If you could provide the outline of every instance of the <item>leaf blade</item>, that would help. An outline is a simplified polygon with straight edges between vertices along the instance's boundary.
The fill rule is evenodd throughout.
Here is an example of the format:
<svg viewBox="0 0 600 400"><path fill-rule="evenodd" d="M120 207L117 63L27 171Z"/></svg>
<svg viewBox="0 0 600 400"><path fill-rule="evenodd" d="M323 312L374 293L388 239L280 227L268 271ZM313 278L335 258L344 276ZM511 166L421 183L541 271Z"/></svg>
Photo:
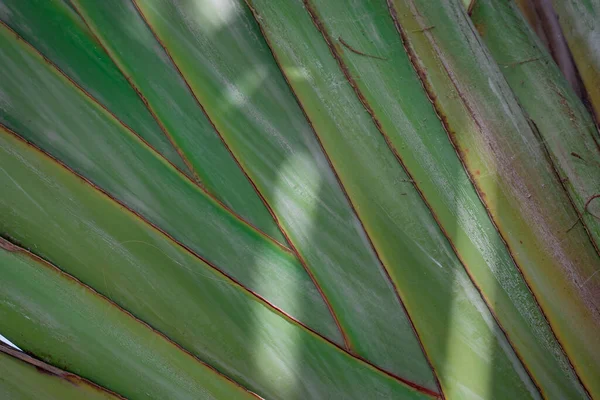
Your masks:
<svg viewBox="0 0 600 400"><path fill-rule="evenodd" d="M406 171L460 260L470 279L481 294L495 319L534 381L545 392L568 398L584 395L578 380L530 290L519 271L471 183L408 57L384 1L361 1L348 8L344 1L330 0L326 2L309 1L305 3L317 20L328 41L330 50L353 87L356 94L399 163ZM540 90L532 92L538 97ZM503 35L509 39L514 35Z"/></svg>
<svg viewBox="0 0 600 400"><path fill-rule="evenodd" d="M173 168L134 135L123 127L99 106L41 59L34 51L18 40L6 29L0 26L0 32L6 45L0 55L5 66L0 73L3 77L0 87L7 102L0 112L0 122L63 162L181 243L296 317L304 321L326 336L337 342L340 336L325 304L301 265L289 251L245 222ZM245 267L249 260L260 260L261 269ZM263 281L271 284L260 286ZM303 306L298 307L298 298Z"/></svg>
<svg viewBox="0 0 600 400"><path fill-rule="evenodd" d="M552 1L561 27L576 65L595 115L597 124L600 117L600 61L597 56L600 39L600 0L573 0L571 1Z"/></svg>
<svg viewBox="0 0 600 400"><path fill-rule="evenodd" d="M182 171L190 172L135 93L101 48L95 41L76 14L61 0L40 1L36 0L26 2L10 0L1 0L0 20L24 37L29 41L47 57L57 63L59 67L104 104L122 120Z"/></svg>
<svg viewBox="0 0 600 400"><path fill-rule="evenodd" d="M242 2L226 0L216 8L191 1L171 2L135 1L141 13L171 55L233 152L243 165L279 219L284 230L323 290L347 337L352 351L396 375L404 377L435 391L435 384L429 368L392 285L389 281L358 220L307 121L284 81L249 11ZM258 71L265 71L262 85L245 89L243 85L236 85L245 100L224 112L215 106L215 101L228 91L220 82L239 82ZM386 337L398 337L395 343L386 342ZM414 370L419 372L408 375L404 372Z"/></svg>
<svg viewBox="0 0 600 400"><path fill-rule="evenodd" d="M17 138L2 131L0 138L3 172L0 177L10 196L0 198L2 214L11 217L0 220L0 231L25 244L31 243L38 252L102 293L218 370L259 394L270 397L309 396L360 398L377 394L383 397L395 396L419 399L432 397L431 393L420 391L371 366L314 333L185 250L65 168ZM24 329L24 325L32 324L22 313L13 311L4 301L0 301L1 312L8 313L21 322L7 325L7 336L24 350L33 345L40 351L59 351L56 347L41 347L43 342L31 336L37 329ZM26 300L14 283L3 280L1 294L22 302ZM59 353L66 363L77 359L77 349L67 342ZM66 300L53 311L64 314L67 324L73 321L70 302ZM74 314L82 317L95 319L95 324L81 324L97 333L94 327L103 321L95 316L104 314L94 311ZM21 282L35 295L38 280L21 278ZM43 331L43 335L52 335L52 324L34 324ZM55 294L46 296L39 304L40 308L50 303ZM132 390L144 390L144 385L133 384ZM90 367L90 377L95 368ZM81 362L80 369L88 362Z"/></svg>
<svg viewBox="0 0 600 400"><path fill-rule="evenodd" d="M30 357L20 352L0 344L0 394L5 398L24 400L29 399L45 398L54 400L67 399L77 399L84 398L92 400L101 399L122 399L122 397L75 375L67 373Z"/></svg>
<svg viewBox="0 0 600 400"><path fill-rule="evenodd" d="M161 47L147 27L144 21L138 17L136 9L129 0L114 2L78 1L72 2L92 31L100 41L111 57L144 98L148 107L160 122L166 134L171 136L191 165L192 169L200 178L201 184L239 214L278 241L285 243L285 240L263 203L212 125Z"/></svg>
<svg viewBox="0 0 600 400"><path fill-rule="evenodd" d="M115 305L56 268L21 249L8 251L3 247L0 251L0 265L4 279L2 283L0 312L8 333L25 351L35 354L46 361L63 368L91 378L98 383L128 397L143 397L162 398L166 397L235 398L256 398L251 394L185 352Z"/></svg>
<svg viewBox="0 0 600 400"><path fill-rule="evenodd" d="M351 199L355 203L358 214L399 291L441 384L444 396L462 398L493 396L538 397L537 391L504 338L493 333L495 324L456 256L423 201L410 176L388 148L378 126L355 93L353 86L332 53L333 38L322 34L329 20L355 24L354 19L341 12L332 12L323 20L317 19L312 2L292 1L281 7L267 1L255 0L248 2L253 9L291 86L302 104ZM368 56L355 53L355 57L369 64L386 63L387 53L364 51ZM494 363L468 344L483 338L486 343L481 345L493 353ZM487 372L501 383L492 395L488 386ZM293 79L293 69L305 69L305 79ZM441 331L447 343L437 340ZM355 37L345 37L352 44ZM369 20L363 12L359 18Z"/></svg>
<svg viewBox="0 0 600 400"><path fill-rule="evenodd" d="M594 310L596 300L594 282L583 288L579 285L593 273L600 261L584 230L580 228L565 234L577 215L539 142L498 67L482 44L462 6L456 1L447 2L437 9L424 1L416 0L391 0L390 4L396 12L397 26L427 89L433 92L432 99L464 164L476 188L555 333L588 390L595 381L587 365L600 365L597 361L592 360L597 352L588 350L600 346L600 340L592 334L600 320ZM456 94L451 97L434 97L438 91ZM420 33L419 28L435 24L436 29Z"/></svg>

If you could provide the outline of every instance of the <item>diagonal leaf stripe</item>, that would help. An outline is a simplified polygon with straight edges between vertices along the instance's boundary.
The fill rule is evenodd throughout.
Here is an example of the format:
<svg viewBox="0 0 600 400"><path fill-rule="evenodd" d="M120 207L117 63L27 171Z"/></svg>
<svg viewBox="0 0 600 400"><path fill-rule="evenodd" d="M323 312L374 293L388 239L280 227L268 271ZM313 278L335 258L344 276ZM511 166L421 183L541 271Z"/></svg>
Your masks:
<svg viewBox="0 0 600 400"><path fill-rule="evenodd" d="M552 0L557 17L565 37L568 43L570 51L586 91L587 96L596 119L596 123L599 128L600 112L600 60L598 56L598 44L600 40L600 0L578 0L562 1ZM597 138L600 140L600 131Z"/></svg>
<svg viewBox="0 0 600 400"><path fill-rule="evenodd" d="M285 83L250 13L242 2L224 1L222 10L228 10L228 21L222 23L216 11L215 18L203 17L193 1L170 2L162 1L135 1L140 13L159 39L230 148L256 185L279 220L290 241L322 289L340 323L352 352L397 375L405 377L433 390L437 388L417 339L390 282L341 188L309 125ZM229 89L225 82L239 82L236 87L242 100L223 110L216 101ZM259 84L248 86L242 84L256 74L264 76Z"/></svg>
<svg viewBox="0 0 600 400"><path fill-rule="evenodd" d="M187 396L192 397L257 398L248 391L195 358L143 323L91 289L38 257L0 238L0 267L3 276L0 315L6 324L5 329L22 349L62 368L71 370L127 397L148 396L155 398Z"/></svg>
<svg viewBox="0 0 600 400"><path fill-rule="evenodd" d="M143 70L151 73L146 76L142 76L140 82L148 82L147 88L151 91L155 86L153 79L166 74L153 71L149 71L146 65L168 63L169 71L172 74L179 74L179 70L171 64L171 59L167 57L149 29L147 27L143 19L139 18L137 11L130 0L124 0L119 3L120 8L115 7L116 3L99 3L94 1L90 2L78 2L80 9L90 13L95 17L95 22L90 20L96 31L98 26L102 27L101 31L105 34L110 44L111 39L118 49L124 49L121 51L114 51L113 54L119 54L123 57L128 57L124 54L128 54L132 57L126 59L129 65L133 65L133 69L137 67L138 76ZM125 27L121 24L110 23L115 21L114 11L122 11L119 15L122 19L124 15L128 20L137 22L138 28L141 32L138 36L138 41L133 45L122 40L128 37L127 33L131 31L131 23L127 25L128 29L123 33L119 28ZM187 96L188 108L194 108L198 112L198 105L204 114L205 112L195 96L189 93L190 88L180 75L176 75L171 78L180 89L184 91ZM162 52L159 56L152 54L151 57L154 61L144 61L144 58L150 58L146 53L141 58L139 54L134 54L124 50L134 48L147 49L151 47L154 42L156 48L154 52ZM246 203L247 196L237 188L236 181L230 179L226 181L222 180L225 188L233 194L242 195L238 198L242 203ZM217 146L205 140L202 146L206 147L206 152L212 154L215 159L219 159L224 157L213 151L214 148L220 149L224 145L219 142ZM168 93L173 94L178 92L171 90L167 90L168 86L160 92L156 94L157 103L164 104L164 93ZM204 124L208 125L215 140L219 141L220 135L210 120L203 120ZM327 299L319 285L315 280L309 269L307 271L320 293L326 301L329 308L331 308ZM277 217L267 203L265 203L269 213L273 214L274 221L279 227L279 222ZM192 151L198 148L192 142L184 147ZM341 327L340 328L346 346L347 348L347 339ZM339 328L339 323L335 314L331 311L336 323ZM295 254L297 253L295 248L292 243L291 247ZM258 192L260 199L264 201L262 194ZM185 106L178 101L177 105L181 107ZM177 127L173 127L173 132L178 132ZM285 241L289 242L284 230ZM107 15L110 11L114 15ZM251 180L252 187L256 188ZM300 260L304 266L304 260ZM181 120L181 116L176 119ZM263 204L260 209L264 209ZM247 177L246 172L242 170ZM176 104L173 100L171 103Z"/></svg>
<svg viewBox="0 0 600 400"><path fill-rule="evenodd" d="M100 107L88 98L21 41L0 24L0 34L4 43L0 57L5 67L0 72L0 86L7 103L0 111L0 122L67 164L165 232L246 285L322 334L338 342L340 335L327 307L302 266L291 253L241 220L165 162ZM261 286L261 281L271 283ZM28 114L37 115L33 120Z"/></svg>
<svg viewBox="0 0 600 400"><path fill-rule="evenodd" d="M364 225L400 293L440 382L444 395L458 398L485 397L489 390L486 380L487 373L505 383L491 396L504 397L538 397L537 390L503 335L496 333L499 329L463 268L415 187L413 177L408 175L389 150L384 139L341 69L322 34L323 26L306 2L296 1L286 3L286 7L279 7L267 1L255 0L249 2L280 65L312 123L351 198ZM490 348L497 348L492 361L470 345L475 341L484 339ZM294 79L289 72L300 68L306 70L305 79ZM370 64L383 63L387 61L356 54ZM438 332L444 332L450 343L439 342ZM445 345L460 354L459 363ZM365 52L384 59L386 54ZM334 14L343 21L343 14ZM332 14L327 20L336 20ZM462 319L465 315L471 316L468 320ZM456 307L457 311L445 311Z"/></svg>
<svg viewBox="0 0 600 400"><path fill-rule="evenodd" d="M406 53L384 2L376 1L364 1L352 8L346 7L346 1L334 0L328 2L304 1L342 71L398 161L406 171L444 233L491 312L535 383L543 392L558 394L565 398L582 396L584 392L537 304L497 231L488 216L437 116ZM348 42L357 48L350 51ZM346 21L358 21L351 24Z"/></svg>
<svg viewBox="0 0 600 400"><path fill-rule="evenodd" d="M229 152L212 124L206 117L168 57L145 24L130 1L120 1L104 2L74 1L74 5L113 59L144 101L167 135L173 136L184 157L190 160L192 170L199 174L202 185L259 228L278 240L284 242L281 233L245 175Z"/></svg>
<svg viewBox="0 0 600 400"><path fill-rule="evenodd" d="M134 91L85 27L83 23L64 0L0 0L0 20L29 41L47 57L57 63L62 70L76 81L142 137L177 167L190 174L185 165Z"/></svg>
<svg viewBox="0 0 600 400"><path fill-rule="evenodd" d="M58 369L31 357L19 351L0 344L0 397L8 399L27 399L42 398L52 400L88 399L93 400L107 399L114 400L124 398L76 375Z"/></svg>
<svg viewBox="0 0 600 400"><path fill-rule="evenodd" d="M584 208L586 201L592 196L600 192L600 140L593 119L548 54L537 40L534 33L521 18L515 5L509 4L497 4L486 0L478 3L472 14L472 20L495 60L500 64L501 70L523 109L534 124L534 131L538 131L542 142L549 153L551 161L576 208L579 218L589 233L597 251L600 246L600 220ZM506 36L507 31L512 33Z"/></svg>
<svg viewBox="0 0 600 400"><path fill-rule="evenodd" d="M491 54L501 67L501 70L523 109L531 120L534 131L540 135L540 141L547 152L559 178L575 207L578 217L571 226L564 230L568 233L581 223L586 229L597 251L600 240L600 222L584 207L587 200L600 191L600 151L594 121L550 56L523 18L514 4L504 4L483 0L477 3L472 12L472 20ZM581 284L586 285L593 277L593 273ZM522 60L534 60L529 63Z"/></svg>
<svg viewBox="0 0 600 400"><path fill-rule="evenodd" d="M599 375L600 361L600 337L594 333L600 324L599 305L600 275L593 276L600 263L600 258L582 225L568 231L578 216L537 135L496 64L483 44L462 5L457 0L445 2L438 8L429 2L418 0L388 0L399 33L423 82L476 189L554 332L587 390L595 397L600 391L600 383L595 377ZM434 95L439 91L454 93L452 97ZM427 25L437 28L420 32Z"/></svg>
<svg viewBox="0 0 600 400"><path fill-rule="evenodd" d="M160 104L156 111L160 113L158 125L191 162L191 171L200 176L202 186L247 220L271 236L283 242L281 233L252 187L229 154L216 133L196 105L188 90L174 74L173 68L157 43L139 43L140 37L144 38L145 28L142 20L135 26L135 20L125 21L128 16L115 2L95 2L98 6L121 12L115 16L114 22L127 29L120 30L120 41L128 46L126 53L142 63L144 69L130 71L120 63L121 72L106 56L81 21L59 0L25 2L12 0L2 0L11 11L10 17L4 18L5 22L93 97L109 110L128 124L132 130L153 145L153 138L156 123L150 120L155 116L152 104ZM152 76L144 75L135 81L143 82L144 97L139 88L127 85L142 72L150 72ZM137 109L140 103L147 106L151 113ZM132 94L141 96L143 102L131 98ZM160 152L168 156L162 147L153 146ZM62 26L58 34L54 33L55 25ZM180 163L174 164L181 168Z"/></svg>
<svg viewBox="0 0 600 400"><path fill-rule="evenodd" d="M377 393L382 397L423 398L434 396L432 392L407 381L403 382L355 357L296 322L211 266L205 263L76 175L6 130L2 130L0 137L3 165L1 185L9 189L6 196L0 197L0 212L11 217L3 220L0 232L5 232L21 244L35 243L35 250L66 271L81 277L99 292L106 294L117 303L218 370L262 396L279 398L293 393L299 397L364 398ZM13 293L17 296L10 301L0 301L0 309L16 318L20 323L8 324L7 336L23 349L40 344L33 336L37 329L24 328L24 324L34 324L45 330L41 335L50 335L53 324L32 322L8 305L18 300L19 289L9 290L11 283L7 283L1 295ZM71 363L79 352L67 341L65 347L74 353L60 359ZM55 312L66 314L67 321L71 321L69 307L63 303L56 305ZM91 311L74 314L94 319L98 325L103 319L94 318L102 312ZM22 279L32 291L44 279ZM45 294L39 306L52 305L53 294ZM38 348L39 352L58 351L55 346ZM33 313L29 318L42 318L44 314ZM20 296L21 301L27 301L27 296ZM144 385L133 385L143 390ZM64 288L57 291L69 293Z"/></svg>
<svg viewBox="0 0 600 400"><path fill-rule="evenodd" d="M19 347L15 350L0 343L0 399L437 399L444 400L531 399L600 400L600 173L600 143L596 81L600 47L596 45L600 0L0 0L0 339Z"/></svg>

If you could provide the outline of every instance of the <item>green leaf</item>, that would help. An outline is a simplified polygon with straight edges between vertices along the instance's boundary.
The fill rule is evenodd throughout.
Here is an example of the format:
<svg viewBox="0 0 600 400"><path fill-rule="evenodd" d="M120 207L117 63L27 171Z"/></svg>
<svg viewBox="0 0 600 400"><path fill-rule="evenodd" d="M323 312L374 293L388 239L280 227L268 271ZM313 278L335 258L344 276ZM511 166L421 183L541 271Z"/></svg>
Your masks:
<svg viewBox="0 0 600 400"><path fill-rule="evenodd" d="M457 398L496 397L537 397L537 392L505 338L496 335L497 326L415 186L414 177L408 174L392 153L372 117L352 88L358 83L349 81L331 51L348 51L368 68L360 80L382 96L387 92L367 76L379 74L378 64L395 63L386 59L390 52L381 48L363 52L358 33L353 34L344 25L355 25L358 16L370 26L385 26L386 15L369 24L369 18L377 18L382 12L373 1L366 9L356 9L357 15L348 15L342 4L333 1L321 6L295 1L287 2L284 8L267 1L255 0L250 3L281 67L302 104L369 234L403 299L441 384L444 395ZM412 87L406 84L403 89L407 99L424 98L417 80ZM485 356L474 343L482 341L490 354ZM304 70L304 78L293 78L293 70ZM431 105L425 101L420 108L431 115ZM388 14L388 30L395 34ZM447 341L439 341L440 331ZM490 384L494 380L501 382L497 386ZM396 52L403 50L398 42ZM363 41L378 41L372 37Z"/></svg>
<svg viewBox="0 0 600 400"><path fill-rule="evenodd" d="M93 2L100 10L100 17L111 23L112 37L118 38L117 43L124 51L107 55L96 40L76 15L59 0L26 1L14 0L3 0L5 7L11 11L4 16L3 20L104 106L131 127L134 132L139 135L192 177L199 177L201 184L210 192L247 220L279 241L286 242L265 206L231 156L159 45L153 38L141 19L131 15L136 12L130 2L128 7L116 2ZM171 141L182 154L188 166L183 165L181 157L174 151ZM112 63L110 57L117 60L120 70ZM127 62L134 59L139 64L132 66ZM126 79L136 85L132 88Z"/></svg>
<svg viewBox="0 0 600 400"><path fill-rule="evenodd" d="M0 25L0 37L3 43L0 58L3 67L0 71L0 88L3 104L0 108L0 122L63 162L204 259L213 264L279 307L334 341L341 342L340 334L322 298L301 265L288 250L245 223L173 168L97 104L91 100L48 64L33 50ZM53 223L42 216L40 222ZM11 219L5 218L4 224L12 223ZM37 245L32 240L27 246Z"/></svg>
<svg viewBox="0 0 600 400"><path fill-rule="evenodd" d="M582 80L597 121L600 117L600 57L598 56L600 49L600 0L552 0L561 27Z"/></svg>
<svg viewBox="0 0 600 400"><path fill-rule="evenodd" d="M121 397L78 376L60 370L8 347L0 344L0 396L5 399L20 400L32 400L44 398L49 400L90 399L88 400L110 399L115 400Z"/></svg>
<svg viewBox="0 0 600 400"><path fill-rule="evenodd" d="M51 265L0 238L0 268L3 278L1 283L0 316L3 322L3 329L19 347L45 361L85 377L109 389L128 397L163 398L253 398L251 394L190 355L158 333L95 292Z"/></svg>
<svg viewBox="0 0 600 400"><path fill-rule="evenodd" d="M596 248L600 247L600 219L594 215L594 204L588 201L600 192L600 139L592 118L550 56L539 43L534 33L520 16L516 7L510 3L506 4L483 0L473 10L472 19L488 49L501 68L502 72L526 114L534 124L534 129L539 132L543 145L548 152L554 167L578 213L581 217L575 220L573 224L579 224L581 220Z"/></svg>
<svg viewBox="0 0 600 400"><path fill-rule="evenodd" d="M32 248L112 300L210 365L265 398L396 398L419 399L432 397L430 392L418 391L346 352L302 326L187 251L62 166L13 135L0 130L1 186L9 189L0 199L0 211L3 216L0 232L10 232L15 241L31 243ZM3 278L0 282L0 318L3 322L3 334L21 348L57 366L86 377L124 395L158 398L197 398L193 391L205 383L217 384L214 378L201 378L198 374L210 372L156 333L96 293L50 265L38 262L14 263L14 253L3 252L0 267Z"/></svg>
<svg viewBox="0 0 600 400"><path fill-rule="evenodd" d="M26 39L46 57L54 62L70 77L89 92L126 124L141 135L144 139L180 169L190 172L158 126L142 102L133 90L78 17L62 0L3 0L0 4L0 20Z"/></svg>
<svg viewBox="0 0 600 400"><path fill-rule="evenodd" d="M593 118L561 74L512 2L403 0L0 0L0 333L37 359L0 349L0 388L45 398L56 388L86 399L80 390L103 394L102 388L132 398L299 398L582 399L600 397L600 317L600 137ZM569 0L555 4L593 106L596 47L593 43L597 0ZM553 7L536 1L536 12L544 11L543 24L559 21L547 12ZM41 379L26 361L54 373Z"/></svg>
<svg viewBox="0 0 600 400"><path fill-rule="evenodd" d="M172 57L217 128L275 213L301 260L314 277L337 318L350 350L392 373L408 379L431 390L437 390L433 376L393 286L363 230L361 225L321 150L320 144L282 76L250 12L242 2L226 1L218 3L188 1L174 2L161 1L135 1L141 13ZM229 100L229 107L225 109L220 105L233 84L242 102Z"/></svg>
<svg viewBox="0 0 600 400"><path fill-rule="evenodd" d="M305 2L329 42L329 47L344 75L340 73L331 61L323 70L338 83L346 78L369 113L379 132L368 131L382 144L376 149L362 143L350 150L338 144L331 146L331 160L342 160L340 153L364 153L364 160L380 172L385 164L376 162L387 145L408 174L463 265L454 262L456 274L466 281L472 280L536 384L545 393L554 393L565 398L581 396L584 392L537 304L470 181L408 57L384 2L372 0L362 1L352 7L347 7L346 1L331 0L326 2ZM307 57L300 62L298 57L281 63L285 72L311 62L311 58L325 61L328 57L295 50L293 54L308 53ZM342 97L341 90L321 102L334 105L333 98L353 98L346 88ZM335 119L339 121L351 120L353 111L338 110ZM302 94L308 109L317 101L307 88ZM359 142L350 138L349 127L337 134L349 143ZM266 14L263 19L265 27L272 21L281 20ZM316 110L308 114L316 121L323 120ZM343 172L353 163L350 155L347 164L340 164ZM391 178L382 179L383 173L377 172L378 181L392 182ZM292 44L291 39L279 32L273 36L282 38ZM300 87L299 79L290 78L293 87ZM404 202L389 205L389 210L402 207ZM426 224L426 216L411 224ZM255 0L258 17L263 7ZM381 203L373 194L373 200L364 204ZM277 40L273 40L276 55L281 53L276 46ZM303 48L298 39L294 49ZM422 236L415 228L411 235ZM324 135L334 130L323 128ZM314 78L308 85L317 86ZM359 124L348 121L348 127ZM355 99L345 104L357 104ZM371 190L382 194L383 189ZM355 135L364 135L365 129ZM317 87L326 88L325 82Z"/></svg>
<svg viewBox="0 0 600 400"><path fill-rule="evenodd" d="M600 387L596 378L600 373L600 336L596 335L600 321L598 317L600 275L587 280L598 268L600 259L586 232L581 225L567 232L578 217L543 147L502 74L478 36L462 5L457 1L443 2L441 7L424 0L391 0L391 4L399 30L437 110L442 119L470 177L528 284L545 314L555 334L587 389L594 395Z"/></svg>

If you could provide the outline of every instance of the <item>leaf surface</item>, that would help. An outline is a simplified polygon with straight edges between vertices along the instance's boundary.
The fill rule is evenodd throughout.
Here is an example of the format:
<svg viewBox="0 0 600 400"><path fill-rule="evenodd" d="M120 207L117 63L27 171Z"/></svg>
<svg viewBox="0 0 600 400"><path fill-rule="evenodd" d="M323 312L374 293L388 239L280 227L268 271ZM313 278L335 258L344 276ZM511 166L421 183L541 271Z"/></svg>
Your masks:
<svg viewBox="0 0 600 400"><path fill-rule="evenodd" d="M538 305L478 196L406 53L385 2L374 0L354 2L352 7L347 7L347 1L332 0L327 2L313 1L305 2L328 42L329 49L343 73L379 131L374 137L382 136L398 162L406 171L456 253L469 277L473 282L537 386L547 393L554 393L566 398L584 395L580 384ZM365 152L365 163L373 164L380 150L367 151L367 145L357 145L358 152ZM306 104L312 104L312 97L305 94ZM338 73L333 81L344 80ZM339 135L348 138L348 129ZM346 120L351 117L346 115L336 120ZM272 21L271 16L265 16L264 21ZM557 115L557 121L561 117L568 119L566 115ZM328 75L333 68L324 69ZM284 35L280 41L289 41ZM395 207L403 207L402 201ZM334 154L331 159L341 158ZM298 80L290 79L293 85Z"/></svg>
<svg viewBox="0 0 600 400"><path fill-rule="evenodd" d="M0 249L0 268L3 276L0 293L0 317L3 322L3 329L20 348L54 365L85 377L127 397L136 398L216 398L231 399L256 398L248 392L208 367L138 320L78 281L66 275L55 267L32 255L9 244L0 238L2 245Z"/></svg>
<svg viewBox="0 0 600 400"><path fill-rule="evenodd" d="M597 121L600 117L600 58L597 54L600 54L600 0L552 0L561 27L582 80Z"/></svg>
<svg viewBox="0 0 600 400"><path fill-rule="evenodd" d="M353 24L354 19L348 16L339 3L330 2L322 6L294 0L281 7L268 1L254 0L250 3L279 62L300 102L303 106L352 201L363 224L402 298L440 382L443 393L450 398L505 397L516 396L522 398L539 396L536 390L504 336L495 334L499 329L416 187L414 179L394 157L377 125L353 89L354 82L349 82L331 51L331 46L350 52L366 64L373 65L361 80L367 84L372 84L367 75L377 73L377 63L386 63L389 53L403 51L400 43L384 52L379 51L365 52L356 42L356 36L336 32L335 36L323 32L333 25ZM381 21L391 18L384 7L377 13L370 9L360 11L360 21L381 15ZM419 86L404 85L405 96L414 91L423 99ZM291 72L298 69L305 71L304 78L294 78ZM431 114L431 104L425 103L420 106ZM333 43L335 37L341 37L347 43ZM324 10L323 20L319 19L316 10ZM385 88L372 88L380 94L385 93ZM445 342L439 340L440 331L446 338Z"/></svg>
<svg viewBox="0 0 600 400"><path fill-rule="evenodd" d="M121 397L75 375L60 370L15 350L0 344L0 396L5 399L22 400L33 400L42 398L52 400L88 399L93 400L115 400Z"/></svg>
<svg viewBox="0 0 600 400"><path fill-rule="evenodd" d="M1 232L9 232L11 239L28 246L116 303L228 377L266 398L395 398L420 399L434 397L432 392L401 381L373 367L304 327L186 250L58 163L7 131L0 130L1 187L8 188L0 200ZM205 379L198 376L197 360L179 351L180 363L193 363L197 368L173 365L159 357L161 338L145 326L133 329L139 324L96 293L47 265L27 268L8 262L1 264L3 279L0 283L0 320L7 321L2 334L21 348L57 366L81 375L125 395L142 392L157 398L172 398L170 391L186 390L188 399ZM140 363L141 367L160 369L147 375L149 383L128 378L129 363ZM102 341L102 345L86 347L87 338ZM98 361L103 356L115 361L104 365ZM112 322L113 314L120 322L118 331ZM128 386L128 391L116 386L116 381ZM92 377L100 373L109 375L104 379ZM104 351L111 346L122 346L118 350ZM148 342L135 344L145 336ZM174 344L163 343L171 350Z"/></svg>
<svg viewBox="0 0 600 400"><path fill-rule="evenodd" d="M46 57L54 62L70 77L89 92L170 161L179 168L190 174L182 160L141 101L125 79L71 8L62 0L34 0L30 1L10 0L0 0L0 20L9 26L33 45Z"/></svg>
<svg viewBox="0 0 600 400"><path fill-rule="evenodd" d="M418 71L478 192L528 284L545 314L555 334L584 384L593 396L597 393L600 346L600 337L594 333L599 327L600 276L596 275L586 282L598 269L600 259L586 232L581 225L568 232L578 216L537 135L488 50L484 46L462 5L457 1L443 2L441 6L435 6L430 2L418 0L389 0L399 31ZM437 92L449 95L436 97ZM429 25L436 28L423 31Z"/></svg>
<svg viewBox="0 0 600 400"><path fill-rule="evenodd" d="M593 120L588 111L573 91L550 56L540 44L531 30L521 18L515 6L483 0L475 7L472 14L472 19L488 49L501 68L502 72L526 114L534 124L533 128L537 131L557 173L580 217L573 222L579 226L581 220L597 249L600 245L600 220L593 202L588 202L593 196L600 193L600 139ZM570 232L572 225L565 230Z"/></svg>
<svg viewBox="0 0 600 400"><path fill-rule="evenodd" d="M148 107L160 123L165 133L170 136L204 187L253 224L279 241L285 244L285 240L271 216L252 186L228 150L175 67L129 0L105 2L91 1L73 1L79 12L125 75L144 99Z"/></svg>
<svg viewBox="0 0 600 400"><path fill-rule="evenodd" d="M327 307L313 283L293 254L279 244L247 224L176 170L48 64L33 50L0 25L0 36L4 44L0 52L0 59L4 67L0 72L0 89L4 103L0 110L0 122L64 163L201 257L224 271L240 282L321 333L335 341L340 341L340 335Z"/></svg>
<svg viewBox="0 0 600 400"><path fill-rule="evenodd" d="M209 116L272 209L293 246L323 292L339 322L350 350L392 373L415 382L432 390L436 390L432 373L396 294L354 211L321 149L319 142L283 78L250 12L243 2L227 0L215 5L209 2L181 1L144 1L135 1L141 13L174 60ZM227 109L220 108L218 100L228 92L230 83L235 85L240 101L230 101Z"/></svg>

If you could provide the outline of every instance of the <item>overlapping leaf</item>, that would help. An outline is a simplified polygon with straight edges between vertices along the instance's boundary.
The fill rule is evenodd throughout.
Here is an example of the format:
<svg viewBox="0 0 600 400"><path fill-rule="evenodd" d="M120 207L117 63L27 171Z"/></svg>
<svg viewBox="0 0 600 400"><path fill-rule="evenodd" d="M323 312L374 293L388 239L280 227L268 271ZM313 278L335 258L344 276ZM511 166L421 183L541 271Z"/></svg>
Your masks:
<svg viewBox="0 0 600 400"><path fill-rule="evenodd" d="M8 399L20 400L45 398L50 400L85 399L95 400L105 399L116 400L120 397L72 374L67 373L49 365L41 362L20 352L0 344L0 397Z"/></svg>
<svg viewBox="0 0 600 400"><path fill-rule="evenodd" d="M380 393L382 397L425 398L429 396L410 387L343 351L332 343L314 334L200 260L72 173L15 136L3 130L0 134L3 169L1 184L7 191L0 204L1 215L12 215L11 222L3 222L2 228L61 266L86 282L202 360L246 387L268 398L365 398L371 393ZM213 373L149 328L57 269L41 262L15 262L13 254L3 250L0 310L4 333L20 348L60 367L79 374L128 397L171 398L198 397L205 385L216 384L215 379L198 375Z"/></svg>
<svg viewBox="0 0 600 400"><path fill-rule="evenodd" d="M0 272L0 332L30 354L130 398L273 398L582 398L599 395L600 342L596 339L600 225L590 204L599 188L598 137L593 121L513 6L490 1L364 0L220 0L0 1L0 226ZM12 366L24 376L0 383L0 390L23 398L43 390L65 396L113 396L86 382L66 389L64 372L39 378L29 366L0 352L0 369ZM593 37L594 4L583 0L559 6L570 45L580 36ZM594 104L593 67L581 73ZM585 32L573 28L573 15L583 15ZM32 392L16 386L28 378L37 386ZM573 52L580 69L582 54ZM466 13L471 13L481 38Z"/></svg>

